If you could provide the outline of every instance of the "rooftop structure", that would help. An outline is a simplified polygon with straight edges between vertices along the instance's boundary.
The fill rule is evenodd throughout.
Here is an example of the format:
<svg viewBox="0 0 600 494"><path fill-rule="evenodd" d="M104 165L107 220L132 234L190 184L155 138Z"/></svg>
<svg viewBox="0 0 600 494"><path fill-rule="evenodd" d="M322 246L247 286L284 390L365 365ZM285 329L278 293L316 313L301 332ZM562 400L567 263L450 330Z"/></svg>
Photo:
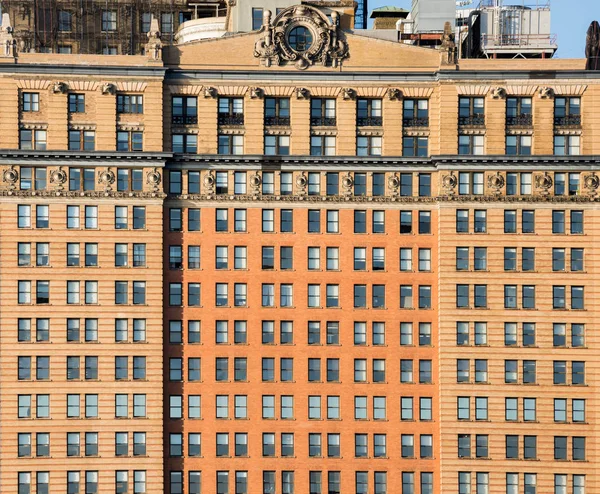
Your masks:
<svg viewBox="0 0 600 494"><path fill-rule="evenodd" d="M413 33L442 32L444 29L445 22L450 22L454 23L456 12L456 0L412 0L411 17L414 23L413 28Z"/></svg>
<svg viewBox="0 0 600 494"><path fill-rule="evenodd" d="M556 36L551 33L551 12L549 0L507 2L502 0L483 0L478 7L470 12L466 22L460 22L467 27L461 30L461 36L464 40L462 48L462 55L467 58L479 57L496 58L551 58L557 50Z"/></svg>

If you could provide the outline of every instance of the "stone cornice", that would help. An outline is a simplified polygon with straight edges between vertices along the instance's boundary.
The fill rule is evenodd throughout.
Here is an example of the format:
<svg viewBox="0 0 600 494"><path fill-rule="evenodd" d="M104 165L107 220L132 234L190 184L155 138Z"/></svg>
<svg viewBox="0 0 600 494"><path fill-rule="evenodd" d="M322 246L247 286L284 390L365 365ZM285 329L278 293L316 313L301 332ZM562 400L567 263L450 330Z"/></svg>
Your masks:
<svg viewBox="0 0 600 494"><path fill-rule="evenodd" d="M59 163L65 166L81 166L84 164L89 167L112 166L141 166L164 167L167 160L173 155L169 153L141 153L119 152L106 152L98 151L94 152L76 151L29 151L0 149L0 165L34 165L45 166Z"/></svg>
<svg viewBox="0 0 600 494"><path fill-rule="evenodd" d="M17 74L29 74L39 76L40 74L87 75L100 75L105 76L109 75L123 77L154 77L163 78L167 69L163 67L135 66L87 65L61 65L55 64L51 65L29 64L20 62L15 64L0 64L0 74L4 73Z"/></svg>
<svg viewBox="0 0 600 494"><path fill-rule="evenodd" d="M329 170L334 169L364 171L396 171L400 169L408 171L462 170L505 169L571 170L592 171L600 170L600 155L562 156L543 155L531 156L486 155L480 156L444 155L422 158L407 158L396 156L368 157L346 156L326 156L322 157L300 156L230 155L191 155L154 152L130 153L120 152L42 151L0 150L0 165L46 166L59 163L64 166L81 166L85 163L89 167L112 166L141 166L164 167L171 169L216 169L226 167L244 169L285 170Z"/></svg>
<svg viewBox="0 0 600 494"><path fill-rule="evenodd" d="M344 70L340 72L312 70L304 72L298 71L256 70L239 71L233 70L199 69L182 69L175 67L169 67L164 77L171 83L191 83L200 79L205 80L250 81L255 80L275 82L280 81L292 82L300 80L305 84L311 81L318 85L331 81L376 82L380 83L419 82L447 82L470 81L532 81L536 84L557 85L562 81L585 80L600 80L600 71L570 70L527 71L523 70L443 70L428 72L371 72L367 71L353 72Z"/></svg>
<svg viewBox="0 0 600 494"><path fill-rule="evenodd" d="M500 168L523 169L579 169L583 171L600 170L600 156L591 155L575 156L554 156L550 155L528 156L489 155L479 156L444 155L427 158L407 158L395 156L383 157L332 156L328 157L293 156L231 155L174 155L166 167L173 169L215 169L224 167L273 170L348 169L364 171L372 171L417 170L429 171L455 169L475 170Z"/></svg>

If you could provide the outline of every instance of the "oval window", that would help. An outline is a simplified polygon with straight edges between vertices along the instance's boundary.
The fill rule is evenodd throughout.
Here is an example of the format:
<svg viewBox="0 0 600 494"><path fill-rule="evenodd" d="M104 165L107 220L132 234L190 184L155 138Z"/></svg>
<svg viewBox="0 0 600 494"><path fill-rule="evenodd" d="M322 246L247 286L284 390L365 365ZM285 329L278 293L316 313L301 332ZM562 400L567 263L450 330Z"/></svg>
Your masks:
<svg viewBox="0 0 600 494"><path fill-rule="evenodd" d="M290 47L294 50L298 52L303 52L308 50L312 45L313 41L313 37L311 31L307 28L303 26L297 26L290 31L288 37L288 42Z"/></svg>

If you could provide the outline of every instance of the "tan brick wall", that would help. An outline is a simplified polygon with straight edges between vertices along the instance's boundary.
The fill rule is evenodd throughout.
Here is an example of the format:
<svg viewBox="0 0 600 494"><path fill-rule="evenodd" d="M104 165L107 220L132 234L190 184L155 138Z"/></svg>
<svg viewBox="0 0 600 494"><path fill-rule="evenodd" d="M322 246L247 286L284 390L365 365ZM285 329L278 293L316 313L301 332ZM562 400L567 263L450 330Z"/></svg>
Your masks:
<svg viewBox="0 0 600 494"><path fill-rule="evenodd" d="M162 493L162 388L163 372L162 349L162 207L159 200L112 200L21 197L17 199L5 199L0 203L2 237L0 241L0 254L3 260L0 276L7 281L1 287L3 336L2 349L4 363L1 372L3 408L0 412L3 441L2 455L6 470L1 481L3 491L16 492L17 471L32 471L32 486L36 471L50 471L51 492L66 492L66 471L80 471L83 487L86 470L99 470L99 493L114 492L115 470L128 470L130 489L133 489L133 470L147 470L147 492ZM45 459L17 459L17 433L31 433L34 456L36 431L50 433L50 457ZM36 204L47 204L50 208L50 229L17 229L17 204L31 204L34 224ZM32 280L33 300L35 300L35 280L50 280L50 305L23 305L17 303L18 280ZM80 432L82 453L85 445L84 432L98 432L99 455L92 457L66 458L66 432ZM127 280L131 305L132 280L146 280L146 306L127 305L114 306L114 280ZM48 242L50 247L50 267L17 267L17 242L30 242L33 264L37 242ZM17 419L17 395L32 394L32 418L36 417L35 405L37 393L50 394L50 419ZM114 213L116 204L129 206L129 227L132 223L132 206L146 205L147 226L145 230L114 230ZM80 204L82 227L84 205L98 205L98 229L66 229L67 205ZM81 417L85 412L84 394L98 394L98 419L66 419L67 394L80 394ZM147 265L142 268L115 268L115 243L127 243L131 267L134 243L146 243ZM66 251L68 242L79 243L82 266L85 258L85 243L98 243L98 267L66 267ZM32 356L32 381L17 381L17 356ZM35 381L35 356L50 356L50 381ZM66 305L66 284L69 279L81 281L81 305ZM115 460L115 431L129 432L129 455ZM115 392L129 395L129 419L115 419ZM133 431L146 432L147 457L132 457ZM66 381L66 356L80 356L81 380ZM35 342L35 318L50 318L50 337L48 342ZM17 318L31 318L32 342L18 343L17 338ZM85 279L98 281L98 305L83 305ZM115 356L129 356L129 380L115 381ZM80 319L81 342L66 342L66 318ZM85 318L98 318L98 343L84 343ZM146 394L147 418L132 419L134 393ZM84 380L84 356L98 356L98 380ZM132 343L133 318L146 319L146 343ZM115 318L128 319L129 343L115 343ZM133 356L146 356L146 380L132 381Z"/></svg>

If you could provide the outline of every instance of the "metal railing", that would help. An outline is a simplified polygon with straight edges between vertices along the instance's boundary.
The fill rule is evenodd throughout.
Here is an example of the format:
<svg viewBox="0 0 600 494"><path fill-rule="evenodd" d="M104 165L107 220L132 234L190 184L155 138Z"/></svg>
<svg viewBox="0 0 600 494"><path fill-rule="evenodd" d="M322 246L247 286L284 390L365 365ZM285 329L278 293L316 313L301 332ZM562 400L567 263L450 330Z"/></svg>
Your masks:
<svg viewBox="0 0 600 494"><path fill-rule="evenodd" d="M532 114L521 114L514 116L506 116L506 126L532 126Z"/></svg>
<svg viewBox="0 0 600 494"><path fill-rule="evenodd" d="M429 118L427 117L418 118L414 117L416 118L404 118L403 121L403 126L406 127L428 127L429 125Z"/></svg>
<svg viewBox="0 0 600 494"><path fill-rule="evenodd" d="M231 114L218 114L218 125L244 125L244 113L233 113Z"/></svg>
<svg viewBox="0 0 600 494"><path fill-rule="evenodd" d="M266 126L289 126L290 124L290 117L272 116L266 116L264 120L265 127Z"/></svg>
<svg viewBox="0 0 600 494"><path fill-rule="evenodd" d="M172 123L175 124L197 124L198 120L197 116L172 116Z"/></svg>
<svg viewBox="0 0 600 494"><path fill-rule="evenodd" d="M459 116L459 126L485 126L485 115L470 115L468 116Z"/></svg>
<svg viewBox="0 0 600 494"><path fill-rule="evenodd" d="M336 118L334 117L311 117L310 122L311 126L335 126L336 124Z"/></svg>
<svg viewBox="0 0 600 494"><path fill-rule="evenodd" d="M357 117L357 126L382 126L383 121L381 117Z"/></svg>
<svg viewBox="0 0 600 494"><path fill-rule="evenodd" d="M573 127L577 127L581 126L581 115L565 115L567 116L554 117L554 125L563 127L568 126Z"/></svg>
<svg viewBox="0 0 600 494"><path fill-rule="evenodd" d="M498 47L512 47L516 46L523 47L546 47L556 45L557 38L556 34L522 34L517 33L513 34L493 35L485 34L481 36L481 41L483 49L488 49Z"/></svg>

